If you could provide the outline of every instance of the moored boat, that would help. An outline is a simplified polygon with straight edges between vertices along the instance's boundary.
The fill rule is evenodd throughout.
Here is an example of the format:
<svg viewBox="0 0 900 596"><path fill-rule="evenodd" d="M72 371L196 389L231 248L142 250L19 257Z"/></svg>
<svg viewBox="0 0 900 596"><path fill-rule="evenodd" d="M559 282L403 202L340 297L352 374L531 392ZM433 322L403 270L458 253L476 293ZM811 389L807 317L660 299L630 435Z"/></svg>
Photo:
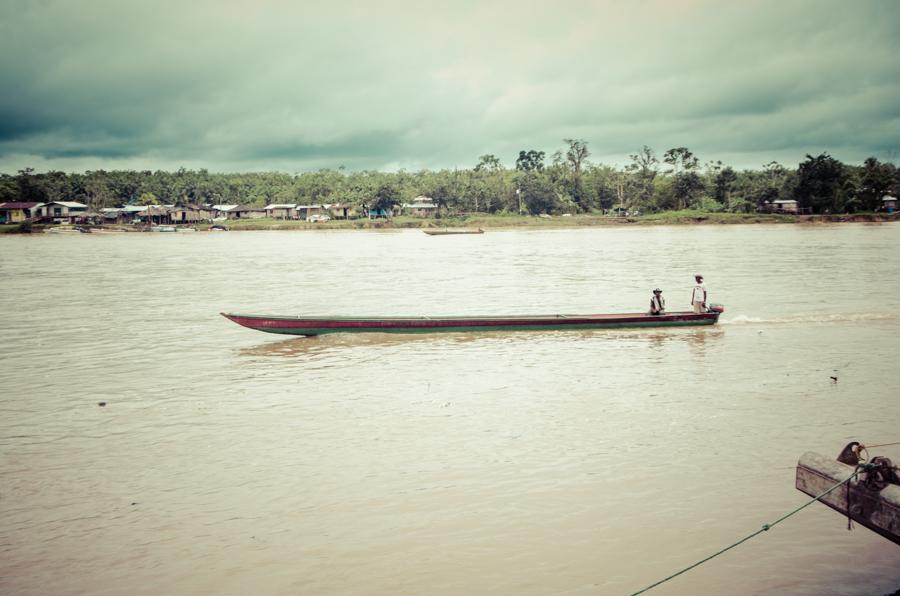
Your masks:
<svg viewBox="0 0 900 596"><path fill-rule="evenodd" d="M417 333L563 330L605 329L610 328L695 326L715 324L724 308L715 304L709 312L696 314L692 312L675 312L662 315L651 315L643 313L621 314L567 314L479 317L319 317L285 316L221 313L225 317L242 326L269 333L312 336L338 332L353 333Z"/></svg>
<svg viewBox="0 0 900 596"><path fill-rule="evenodd" d="M470 229L451 229L426 229L422 231L426 234L431 236L444 235L476 234L482 234L485 232L480 227L474 230Z"/></svg>
<svg viewBox="0 0 900 596"><path fill-rule="evenodd" d="M813 497L842 515L846 520L851 520L900 545L900 481L896 468L888 457L880 456L869 457L868 450L882 445L866 446L855 441L848 444L835 460L814 452L806 452L797 463L795 485L797 489Z"/></svg>

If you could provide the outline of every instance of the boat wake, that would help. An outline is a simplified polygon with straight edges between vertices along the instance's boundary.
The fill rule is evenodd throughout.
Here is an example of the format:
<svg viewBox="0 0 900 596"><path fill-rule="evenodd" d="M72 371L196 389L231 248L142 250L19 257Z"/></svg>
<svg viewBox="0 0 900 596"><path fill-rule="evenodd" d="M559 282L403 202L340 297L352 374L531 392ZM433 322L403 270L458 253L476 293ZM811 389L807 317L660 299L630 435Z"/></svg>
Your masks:
<svg viewBox="0 0 900 596"><path fill-rule="evenodd" d="M845 313L841 314L823 314L789 315L769 318L738 315L731 318L720 318L719 325L774 324L790 324L794 323L819 324L852 322L885 321L900 320L900 316L892 313Z"/></svg>

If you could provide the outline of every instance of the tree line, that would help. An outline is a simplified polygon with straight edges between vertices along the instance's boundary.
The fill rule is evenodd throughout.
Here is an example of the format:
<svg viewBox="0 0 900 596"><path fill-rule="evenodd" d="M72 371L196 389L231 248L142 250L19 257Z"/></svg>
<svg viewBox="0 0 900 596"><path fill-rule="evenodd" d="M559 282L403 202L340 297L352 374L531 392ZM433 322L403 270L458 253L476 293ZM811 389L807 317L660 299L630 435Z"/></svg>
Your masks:
<svg viewBox="0 0 900 596"><path fill-rule="evenodd" d="M343 167L293 175L276 172L227 174L181 168L177 171L98 170L81 173L18 171L17 175L0 174L0 202L79 201L94 209L132 204L186 204L195 203L263 205L273 203L347 203L388 208L423 194L450 213L505 213L550 214L596 212L617 208L645 213L686 209L709 211L752 212L768 202L793 199L815 214L879 210L883 194L896 194L900 185L900 175L895 164L870 157L861 165L846 165L828 154L809 155L794 169L773 161L756 170L737 170L718 161L701 162L687 147L670 148L660 156L648 146L629 156L629 163L621 168L591 162L588 143L582 139L564 139L565 146L548 157L542 150L522 150L509 169L494 155L482 155L472 168L415 172L345 171Z"/></svg>

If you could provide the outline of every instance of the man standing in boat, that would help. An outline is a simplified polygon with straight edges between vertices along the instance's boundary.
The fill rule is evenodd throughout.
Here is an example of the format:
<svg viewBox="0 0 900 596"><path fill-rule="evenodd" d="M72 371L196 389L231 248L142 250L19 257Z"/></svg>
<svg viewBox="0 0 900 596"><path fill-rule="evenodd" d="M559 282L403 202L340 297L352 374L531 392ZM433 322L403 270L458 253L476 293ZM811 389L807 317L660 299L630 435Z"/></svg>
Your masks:
<svg viewBox="0 0 900 596"><path fill-rule="evenodd" d="M653 297L651 298L650 309L650 315L661 315L665 314L665 301L662 295L662 290L658 288L653 291Z"/></svg>
<svg viewBox="0 0 900 596"><path fill-rule="evenodd" d="M703 276L698 274L695 278L696 283L694 289L693 287L692 300L693 312L696 314L707 312L707 292L705 284L703 282Z"/></svg>

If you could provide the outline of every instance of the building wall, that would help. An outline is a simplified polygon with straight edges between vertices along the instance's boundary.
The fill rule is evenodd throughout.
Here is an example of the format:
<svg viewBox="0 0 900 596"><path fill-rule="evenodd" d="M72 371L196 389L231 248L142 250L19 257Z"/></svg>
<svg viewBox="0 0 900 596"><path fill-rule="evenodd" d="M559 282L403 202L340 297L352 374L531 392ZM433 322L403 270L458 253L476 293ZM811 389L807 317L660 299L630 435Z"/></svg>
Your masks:
<svg viewBox="0 0 900 596"><path fill-rule="evenodd" d="M328 210L331 217L335 219L348 219L352 218L356 216L356 211L352 208L333 208Z"/></svg>
<svg viewBox="0 0 900 596"><path fill-rule="evenodd" d="M798 206L796 202L790 202L792 203L787 203L776 205L776 207L780 207L784 212L793 213L797 213Z"/></svg>
<svg viewBox="0 0 900 596"><path fill-rule="evenodd" d="M295 213L293 209L285 208L277 208L275 209L271 209L267 211L267 216L270 217L280 219L292 219L295 217Z"/></svg>
<svg viewBox="0 0 900 596"><path fill-rule="evenodd" d="M7 223L17 223L22 222L28 219L28 215L26 214L25 210L21 209L10 209L8 210L4 210L5 214L5 218L4 218Z"/></svg>
<svg viewBox="0 0 900 596"><path fill-rule="evenodd" d="M171 214L172 223L195 223L201 221L202 218L199 212L193 210L179 209L175 209Z"/></svg>

